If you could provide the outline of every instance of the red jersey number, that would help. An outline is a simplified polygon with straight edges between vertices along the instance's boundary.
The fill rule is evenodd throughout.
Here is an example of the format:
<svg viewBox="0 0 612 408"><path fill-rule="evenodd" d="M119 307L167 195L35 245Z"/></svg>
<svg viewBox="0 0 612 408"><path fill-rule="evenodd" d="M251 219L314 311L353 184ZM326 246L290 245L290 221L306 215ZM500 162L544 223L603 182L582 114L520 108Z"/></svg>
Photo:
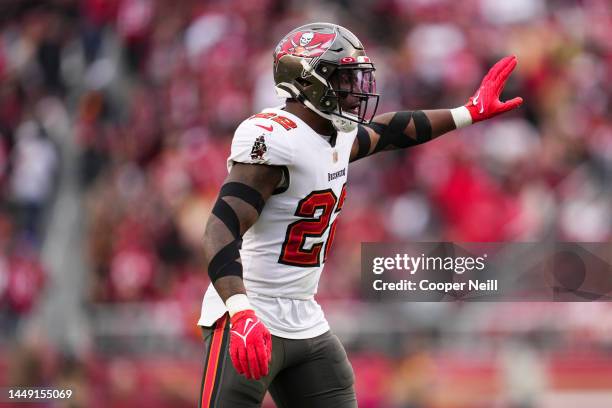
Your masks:
<svg viewBox="0 0 612 408"><path fill-rule="evenodd" d="M328 249L335 232L335 221L327 243L321 242L312 245L309 250L305 248L306 239L310 237L316 238L323 236L329 225L332 213L338 202L338 207L334 212L340 212L345 194L345 185L343 187L339 202L334 192L330 189L314 191L299 202L295 214L297 216L306 218L292 223L288 226L285 239L278 262L283 264L306 267L313 267L320 266L320 253L325 244L325 258L327 255Z"/></svg>

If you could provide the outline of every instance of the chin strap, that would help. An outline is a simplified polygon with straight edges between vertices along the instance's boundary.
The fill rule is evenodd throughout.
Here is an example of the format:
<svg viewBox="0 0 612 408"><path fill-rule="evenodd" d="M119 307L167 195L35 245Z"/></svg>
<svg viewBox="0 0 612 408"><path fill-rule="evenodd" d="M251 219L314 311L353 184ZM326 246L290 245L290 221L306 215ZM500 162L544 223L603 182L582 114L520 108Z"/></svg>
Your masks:
<svg viewBox="0 0 612 408"><path fill-rule="evenodd" d="M340 117L333 113L329 114L323 112L319 110L308 100L304 99L303 101L304 105L317 114L322 117L326 119L331 121L335 129L341 132L347 133L352 131L357 128L358 123L349 119Z"/></svg>
<svg viewBox="0 0 612 408"><path fill-rule="evenodd" d="M337 117L333 117L332 122L333 126L339 131L347 133L352 131L356 129L358 125L358 123L348 119Z"/></svg>

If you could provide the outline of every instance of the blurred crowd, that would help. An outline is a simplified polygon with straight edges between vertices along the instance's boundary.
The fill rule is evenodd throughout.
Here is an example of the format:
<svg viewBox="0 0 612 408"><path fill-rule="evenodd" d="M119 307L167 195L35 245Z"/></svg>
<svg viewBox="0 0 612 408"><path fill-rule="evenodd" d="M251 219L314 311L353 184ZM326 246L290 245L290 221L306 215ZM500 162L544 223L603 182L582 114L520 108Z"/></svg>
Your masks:
<svg viewBox="0 0 612 408"><path fill-rule="evenodd" d="M90 226L89 256L98 283L93 286L92 299L118 301L176 296L202 275L201 238L207 216L226 171L224 165L235 124L261 108L282 103L273 95L270 51L286 31L303 22L320 19L326 14L358 34L375 62L382 101L380 111L460 106L473 93L486 70L501 56L515 53L521 61L507 88L507 96L522 95L526 102L518 112L447 136L419 148L380 155L353 166L346 205L327 276L334 284L321 284L321 297L344 297L358 289L359 242L389 240L508 241L550 240L605 241L611 237L610 185L612 154L610 107L612 69L609 8L606 1L574 2L516 2L511 6L492 1L364 2L357 8L341 2L300 7L279 1L231 2L160 2L130 0L113 3L90 1L82 11L87 26L82 36L86 75L93 83L81 93L74 120L76 136L83 153L82 166ZM121 65L114 64L112 46Z"/></svg>
<svg viewBox="0 0 612 408"><path fill-rule="evenodd" d="M298 1L264 0L241 1L163 0L3 0L0 5L0 327L11 329L20 315L26 315L45 287L44 243L54 238L48 234L49 215L58 191L66 143L78 155L78 193L85 209L86 240L82 246L91 277L87 297L94 304L173 300L183 305L185 322L195 323L207 278L200 245L205 223L224 177L232 132L240 121L263 108L282 104L272 89L272 52L278 40L292 28L313 21L331 21L346 26L362 40L374 64L381 100L379 112L407 109L453 108L467 102L491 64L505 55L516 54L519 62L502 97L522 96L526 102L518 111L491 121L454 132L417 148L380 154L350 166L348 193L331 255L319 289L321 303L359 298L359 243L371 241L609 241L612 236L612 13L608 0L462 0ZM429 359L415 359L415 368L433 364Z"/></svg>

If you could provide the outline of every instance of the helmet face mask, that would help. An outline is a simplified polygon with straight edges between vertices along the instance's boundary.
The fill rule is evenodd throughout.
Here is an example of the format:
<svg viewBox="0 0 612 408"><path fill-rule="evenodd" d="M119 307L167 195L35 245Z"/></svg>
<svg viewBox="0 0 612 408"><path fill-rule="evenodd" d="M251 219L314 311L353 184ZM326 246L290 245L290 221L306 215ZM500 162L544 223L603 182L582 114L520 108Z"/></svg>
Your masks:
<svg viewBox="0 0 612 408"><path fill-rule="evenodd" d="M338 130L345 131L353 130L357 125L370 123L376 112L379 96L376 92L374 73L375 68L366 55L361 42L348 30L338 25L327 23L314 23L297 28L285 36L277 46L274 53L274 79L279 96L295 99L324 118L331 120Z"/></svg>
<svg viewBox="0 0 612 408"><path fill-rule="evenodd" d="M379 96L376 92L376 84L374 74L374 66L369 67L339 66L332 74L329 79L330 87L324 97L332 101L336 108L329 113L347 119L360 124L369 124L373 118L377 109Z"/></svg>

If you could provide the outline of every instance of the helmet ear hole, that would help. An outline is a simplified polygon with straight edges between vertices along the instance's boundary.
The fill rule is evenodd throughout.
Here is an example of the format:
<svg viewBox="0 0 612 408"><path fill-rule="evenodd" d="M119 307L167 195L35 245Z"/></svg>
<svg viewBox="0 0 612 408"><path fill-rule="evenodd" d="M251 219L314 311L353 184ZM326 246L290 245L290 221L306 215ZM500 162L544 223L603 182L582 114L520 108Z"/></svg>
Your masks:
<svg viewBox="0 0 612 408"><path fill-rule="evenodd" d="M333 110L335 109L337 105L334 101L329 98L323 98L321 101L321 103L325 109L326 111Z"/></svg>

